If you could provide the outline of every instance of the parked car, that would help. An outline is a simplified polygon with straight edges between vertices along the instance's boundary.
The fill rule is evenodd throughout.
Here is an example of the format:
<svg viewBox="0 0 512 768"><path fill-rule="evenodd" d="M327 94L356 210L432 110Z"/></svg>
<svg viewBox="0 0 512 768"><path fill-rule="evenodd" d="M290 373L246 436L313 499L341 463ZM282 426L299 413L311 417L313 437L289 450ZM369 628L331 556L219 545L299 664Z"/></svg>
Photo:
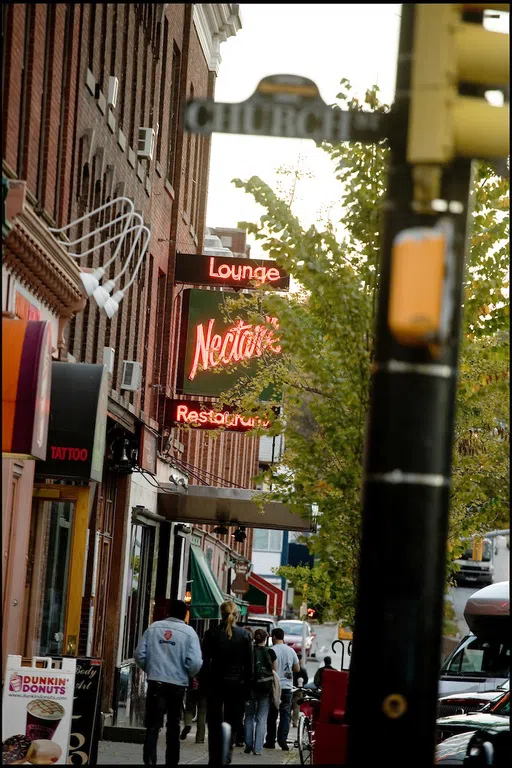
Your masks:
<svg viewBox="0 0 512 768"><path fill-rule="evenodd" d="M306 627L307 631L306 636L305 653L302 648L302 634L303 622L299 620L280 620L277 625L285 632L284 643L291 647L296 651L302 652L305 658L316 658L316 634L313 632L310 624L306 622Z"/></svg>
<svg viewBox="0 0 512 768"><path fill-rule="evenodd" d="M475 692L463 692L441 697L438 701L437 717L442 718L457 715L472 713L482 711L487 705L497 703L502 697L505 691L509 691L509 680L506 683L495 690Z"/></svg>
<svg viewBox="0 0 512 768"><path fill-rule="evenodd" d="M270 636L272 631L277 625L274 618L265 614L250 614L237 624L242 627L249 626L254 630L261 628L265 630L268 634L267 643L268 647L272 645L272 641Z"/></svg>
<svg viewBox="0 0 512 768"><path fill-rule="evenodd" d="M437 719L437 728L438 746L436 754L436 762L446 762L446 764L457 764L457 762L449 763L448 759L458 761L462 764L466 753L467 744L475 731L480 730L495 732L509 728L510 706L510 691L501 692L498 698L484 706L482 710ZM466 740L461 736L467 736Z"/></svg>

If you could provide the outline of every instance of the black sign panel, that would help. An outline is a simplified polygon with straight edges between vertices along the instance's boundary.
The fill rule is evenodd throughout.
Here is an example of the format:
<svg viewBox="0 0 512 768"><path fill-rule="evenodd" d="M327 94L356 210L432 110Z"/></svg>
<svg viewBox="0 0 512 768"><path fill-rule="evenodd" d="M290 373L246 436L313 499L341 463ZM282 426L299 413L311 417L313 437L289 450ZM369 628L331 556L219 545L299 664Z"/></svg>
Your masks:
<svg viewBox="0 0 512 768"><path fill-rule="evenodd" d="M189 101L185 107L185 131L208 135L213 132L293 138L310 138L318 142L354 141L374 143L388 137L389 114L358 111L345 111L336 106L329 106L321 99L317 86L309 79L292 75L274 75L263 79L252 96L243 103L221 103L206 99Z"/></svg>
<svg viewBox="0 0 512 768"><path fill-rule="evenodd" d="M107 410L108 380L105 366L99 365L52 362L51 398L46 461L36 461L36 474L51 477L101 481L105 447L105 437Z"/></svg>
<svg viewBox="0 0 512 768"><path fill-rule="evenodd" d="M93 658L76 658L76 671L72 723L70 737L68 763L75 765L96 764L99 730L99 704L100 684L102 669L102 660Z"/></svg>
<svg viewBox="0 0 512 768"><path fill-rule="evenodd" d="M244 258L177 253L174 282L205 286L220 286L234 288L272 287L281 291L289 289L290 278L282 268L273 260L260 260Z"/></svg>

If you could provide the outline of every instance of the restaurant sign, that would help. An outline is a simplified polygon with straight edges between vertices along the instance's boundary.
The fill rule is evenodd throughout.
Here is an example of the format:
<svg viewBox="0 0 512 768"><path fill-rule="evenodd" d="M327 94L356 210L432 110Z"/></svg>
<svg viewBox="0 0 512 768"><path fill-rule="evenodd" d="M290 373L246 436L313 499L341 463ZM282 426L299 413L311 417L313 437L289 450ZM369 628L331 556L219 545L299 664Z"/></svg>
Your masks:
<svg viewBox="0 0 512 768"><path fill-rule="evenodd" d="M214 291L203 291L196 289L188 289L183 292L180 349L177 383L178 393L218 397L224 391L228 390L240 376L240 368L234 368L233 363L246 363L242 371L245 376L256 372L257 359L264 354L279 355L281 351L278 336L278 319L273 317L267 317L265 324L252 324L241 319L230 322L224 319L222 309L226 294ZM269 393L262 393L261 400L268 399Z"/></svg>
<svg viewBox="0 0 512 768"><path fill-rule="evenodd" d="M270 427L270 421L254 416L247 417L239 414L227 407L221 409L218 405L210 402L202 402L194 400L168 400L166 404L166 426L189 426L202 429L223 429L227 431L244 432L256 428L266 428Z"/></svg>
<svg viewBox="0 0 512 768"><path fill-rule="evenodd" d="M107 418L108 379L105 366L92 364L52 362L52 373L50 415L46 460L36 462L36 474L48 477L101 481L105 447L106 418Z"/></svg>
<svg viewBox="0 0 512 768"><path fill-rule="evenodd" d="M289 289L290 278L274 260L258 260L245 258L178 253L176 258L175 277L175 282L194 285L215 286L238 288L271 287L282 291Z"/></svg>

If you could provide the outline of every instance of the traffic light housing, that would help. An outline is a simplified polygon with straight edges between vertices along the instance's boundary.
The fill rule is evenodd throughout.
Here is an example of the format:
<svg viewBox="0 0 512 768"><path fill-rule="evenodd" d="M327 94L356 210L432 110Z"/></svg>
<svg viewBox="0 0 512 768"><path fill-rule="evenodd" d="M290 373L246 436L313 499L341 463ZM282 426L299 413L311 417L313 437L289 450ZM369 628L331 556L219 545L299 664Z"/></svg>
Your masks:
<svg viewBox="0 0 512 768"><path fill-rule="evenodd" d="M490 105L483 95L479 97L458 94L460 84L488 86L488 90L505 86L509 81L509 35L486 30L480 22L482 11L489 9L509 11L509 4L417 4L415 14L407 150L407 161L423 171L415 174L417 197L421 195L420 186L427 187L433 196L440 185L440 167L450 164L456 157L491 159L508 157L509 152L509 108ZM463 13L478 13L474 22L463 21ZM423 196L428 197L424 189Z"/></svg>
<svg viewBox="0 0 512 768"><path fill-rule="evenodd" d="M314 618L316 612L315 609L311 608L308 608L307 611L307 615L310 619Z"/></svg>
<svg viewBox="0 0 512 768"><path fill-rule="evenodd" d="M483 544L484 542L482 538L474 538L473 540L472 559L478 562L482 561L483 557Z"/></svg>

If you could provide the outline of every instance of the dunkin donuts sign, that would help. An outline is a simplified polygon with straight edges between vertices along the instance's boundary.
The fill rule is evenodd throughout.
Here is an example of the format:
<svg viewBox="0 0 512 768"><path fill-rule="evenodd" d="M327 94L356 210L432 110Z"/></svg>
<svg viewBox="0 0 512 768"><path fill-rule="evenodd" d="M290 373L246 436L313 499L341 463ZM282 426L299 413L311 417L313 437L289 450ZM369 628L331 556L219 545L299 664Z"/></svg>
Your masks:
<svg viewBox="0 0 512 768"><path fill-rule="evenodd" d="M72 718L76 664L76 659L63 659L61 669L55 669L51 658L40 659L46 663L46 668L37 668L33 659L32 666L24 667L20 656L8 656L6 676L9 685L4 685L2 715L2 761L3 765L20 764L45 765L66 763L68 758L69 741Z"/></svg>

